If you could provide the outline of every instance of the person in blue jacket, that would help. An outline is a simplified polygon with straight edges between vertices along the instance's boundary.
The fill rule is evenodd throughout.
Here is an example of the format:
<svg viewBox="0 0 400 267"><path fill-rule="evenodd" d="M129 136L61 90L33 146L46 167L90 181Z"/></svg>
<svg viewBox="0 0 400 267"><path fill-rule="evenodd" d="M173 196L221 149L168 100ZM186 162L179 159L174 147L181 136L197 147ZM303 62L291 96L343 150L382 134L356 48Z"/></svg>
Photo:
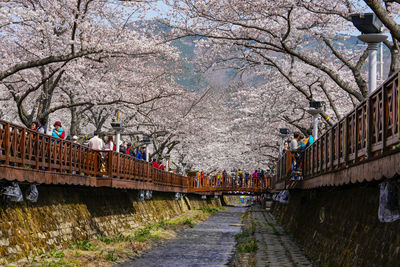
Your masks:
<svg viewBox="0 0 400 267"><path fill-rule="evenodd" d="M144 147L143 146L142 151L140 151L136 154L136 158L143 160L146 160L146 148Z"/></svg>

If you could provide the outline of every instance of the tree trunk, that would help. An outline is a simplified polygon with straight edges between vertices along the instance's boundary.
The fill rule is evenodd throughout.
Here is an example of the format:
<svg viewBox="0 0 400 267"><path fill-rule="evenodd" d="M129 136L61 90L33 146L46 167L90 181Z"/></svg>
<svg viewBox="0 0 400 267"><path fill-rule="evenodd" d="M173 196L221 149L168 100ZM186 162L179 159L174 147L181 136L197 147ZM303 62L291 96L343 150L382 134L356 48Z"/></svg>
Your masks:
<svg viewBox="0 0 400 267"><path fill-rule="evenodd" d="M400 56L399 49L397 43L390 48L391 56L391 62L390 67L389 76L396 72L396 71L400 70Z"/></svg>
<svg viewBox="0 0 400 267"><path fill-rule="evenodd" d="M80 135L81 131L80 126L81 119L82 119L80 115L77 114L76 109L75 107L71 108L70 109L71 114L70 129L70 135L72 136L76 135L76 136Z"/></svg>

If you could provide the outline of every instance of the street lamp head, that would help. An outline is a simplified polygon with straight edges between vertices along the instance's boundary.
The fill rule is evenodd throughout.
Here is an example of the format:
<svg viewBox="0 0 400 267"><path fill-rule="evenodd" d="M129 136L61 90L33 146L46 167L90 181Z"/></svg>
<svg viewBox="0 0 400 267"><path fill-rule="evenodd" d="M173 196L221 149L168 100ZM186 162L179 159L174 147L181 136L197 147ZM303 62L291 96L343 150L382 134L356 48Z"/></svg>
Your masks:
<svg viewBox="0 0 400 267"><path fill-rule="evenodd" d="M116 131L121 131L125 128L124 127L123 123L118 121L113 121L115 122L111 122L111 127Z"/></svg>
<svg viewBox="0 0 400 267"><path fill-rule="evenodd" d="M149 136L145 136L142 138L142 142L147 145L151 143L151 138Z"/></svg>
<svg viewBox="0 0 400 267"><path fill-rule="evenodd" d="M286 135L290 134L290 130L286 128L281 128L280 127L279 132L281 135Z"/></svg>
<svg viewBox="0 0 400 267"><path fill-rule="evenodd" d="M310 101L309 104L310 108L319 109L323 107L324 105L325 107L325 102L323 101Z"/></svg>
<svg viewBox="0 0 400 267"><path fill-rule="evenodd" d="M182 162L182 166L184 167L188 164L186 162Z"/></svg>
<svg viewBox="0 0 400 267"><path fill-rule="evenodd" d="M358 30L364 34L379 33L381 33L383 24L382 23L377 16L373 13L357 13L351 15L351 19L353 24Z"/></svg>

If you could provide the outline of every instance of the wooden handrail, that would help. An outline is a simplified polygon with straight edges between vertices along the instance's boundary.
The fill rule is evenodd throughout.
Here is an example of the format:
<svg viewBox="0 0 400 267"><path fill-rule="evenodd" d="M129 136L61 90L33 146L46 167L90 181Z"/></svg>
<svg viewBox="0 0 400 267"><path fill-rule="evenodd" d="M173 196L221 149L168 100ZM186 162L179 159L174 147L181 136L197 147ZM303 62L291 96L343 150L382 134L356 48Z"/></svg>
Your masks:
<svg viewBox="0 0 400 267"><path fill-rule="evenodd" d="M317 138L312 145L307 148L304 152L303 161L302 175L304 179L310 179L317 176L347 168L354 165L377 159L391 153L399 151L398 146L400 143L400 99L399 88L400 72L397 72L388 78L377 90L373 92L362 102L347 115L326 132ZM276 183L281 182L288 178L290 172L287 168L287 157L292 153L287 153L277 162L277 176Z"/></svg>
<svg viewBox="0 0 400 267"><path fill-rule="evenodd" d="M112 151L107 151L93 150L85 146L36 132L21 126L8 122L0 120L0 165L43 171L47 172L68 174L74 176L97 177L103 179L108 179L118 181L125 181L133 183L141 182L146 185L146 188L156 188L161 191L163 187L178 188L182 193L194 189L198 192L207 191L222 191L226 190L235 191L245 191L260 192L265 191L270 184L271 177L265 178L255 183L250 182L245 186L239 183L232 177L224 176L225 181L231 181L231 184L221 182L218 185L216 177L205 177L201 183L197 183L193 178L186 177L176 174L154 169L150 163L137 159L132 156Z"/></svg>

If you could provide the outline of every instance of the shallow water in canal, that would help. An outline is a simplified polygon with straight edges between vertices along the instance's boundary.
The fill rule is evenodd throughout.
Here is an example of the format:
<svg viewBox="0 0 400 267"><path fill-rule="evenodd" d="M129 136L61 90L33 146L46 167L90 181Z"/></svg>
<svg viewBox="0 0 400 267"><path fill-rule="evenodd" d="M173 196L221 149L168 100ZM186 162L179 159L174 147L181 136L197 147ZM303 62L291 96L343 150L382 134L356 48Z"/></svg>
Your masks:
<svg viewBox="0 0 400 267"><path fill-rule="evenodd" d="M231 207L231 208L219 211L216 215L211 217L206 221L196 225L192 228L184 229L177 238L166 241L158 247L153 248L143 253L141 257L133 261L126 262L117 266L175 266L226 266L232 257L234 252L235 240L234 236L241 231L240 224L240 217L247 209L243 207Z"/></svg>

